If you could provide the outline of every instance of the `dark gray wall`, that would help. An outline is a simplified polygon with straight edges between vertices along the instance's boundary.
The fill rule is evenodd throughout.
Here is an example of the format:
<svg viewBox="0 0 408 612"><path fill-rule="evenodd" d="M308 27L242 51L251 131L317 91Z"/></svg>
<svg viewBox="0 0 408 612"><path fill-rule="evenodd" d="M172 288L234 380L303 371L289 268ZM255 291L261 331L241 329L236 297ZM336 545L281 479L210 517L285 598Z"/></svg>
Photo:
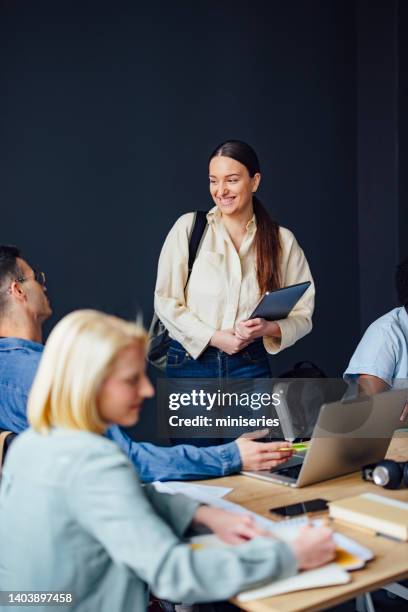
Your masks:
<svg viewBox="0 0 408 612"><path fill-rule="evenodd" d="M46 271L55 312L51 325L72 308L94 307L131 317L140 306L147 322L150 318L156 264L162 240L171 225L182 212L212 206L207 190L207 155L218 142L231 137L249 141L259 153L263 169L263 184L259 195L274 217L293 231L307 254L317 285L316 325L311 335L273 361L275 374L301 359L313 359L331 375L341 375L360 335L356 142L356 34L355 3L347 0L247 1L160 1L140 6L134 2L2 2L0 26L1 55L0 144L1 242L20 244L29 260Z"/></svg>
<svg viewBox="0 0 408 612"><path fill-rule="evenodd" d="M399 50L398 57L399 79L399 96L398 105L399 109L398 120L398 134L399 144L398 148L399 158L399 255L400 259L408 257L408 115L407 111L408 107L408 40L407 36L408 28L408 2L401 1L399 4L398 25L398 30L399 34L398 39Z"/></svg>
<svg viewBox="0 0 408 612"><path fill-rule="evenodd" d="M360 290L361 299L360 304L361 325L363 330L374 320L396 305L394 282L394 271L399 259L399 157L398 128L399 116L398 0L360 0L357 4L357 72L358 78L357 99L358 119L357 142L359 250Z"/></svg>

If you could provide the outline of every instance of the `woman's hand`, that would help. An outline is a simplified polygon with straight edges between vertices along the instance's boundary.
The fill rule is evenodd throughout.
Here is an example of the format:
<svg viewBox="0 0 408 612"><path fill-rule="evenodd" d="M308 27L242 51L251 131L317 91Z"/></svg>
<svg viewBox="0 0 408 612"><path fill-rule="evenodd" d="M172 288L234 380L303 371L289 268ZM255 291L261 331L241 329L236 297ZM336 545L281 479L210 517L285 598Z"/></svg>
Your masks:
<svg viewBox="0 0 408 612"><path fill-rule="evenodd" d="M207 527L225 542L231 544L239 544L258 536L271 537L270 533L256 526L254 519L248 515L231 513L221 509L205 506L200 506L194 515L193 524L201 524ZM297 560L299 569L310 569L327 563L335 557L336 546L333 537L333 531L326 527L315 527L311 525L306 525L301 528L298 536L290 545Z"/></svg>
<svg viewBox="0 0 408 612"><path fill-rule="evenodd" d="M324 564L330 561L334 558L336 545L333 539L333 531L326 527L321 527L317 528L310 525L304 525L301 529L297 538L291 543L291 547L297 559L299 569L310 569Z"/></svg>
<svg viewBox="0 0 408 612"><path fill-rule="evenodd" d="M247 346L249 343L248 341L238 337L235 333L231 328L230 330L220 330L215 332L210 341L210 346L213 346L225 352L230 355L235 354Z"/></svg>
<svg viewBox="0 0 408 612"><path fill-rule="evenodd" d="M235 333L238 338L249 343L260 337L264 336L281 337L281 330L278 323L261 318L255 318L244 321L240 321L235 328Z"/></svg>
<svg viewBox="0 0 408 612"><path fill-rule="evenodd" d="M253 518L248 515L233 513L216 508L207 506L200 506L197 510L194 516L193 523L205 525L222 540L229 544L240 544L258 536L263 536L267 535L264 531L256 526Z"/></svg>
<svg viewBox="0 0 408 612"><path fill-rule="evenodd" d="M239 449L241 460L243 470L248 471L269 470L287 461L292 455L291 444L287 442L257 442L250 438L249 434L245 434L237 439L236 443ZM287 447L288 451L279 451L278 449ZM255 431L254 438L258 437Z"/></svg>

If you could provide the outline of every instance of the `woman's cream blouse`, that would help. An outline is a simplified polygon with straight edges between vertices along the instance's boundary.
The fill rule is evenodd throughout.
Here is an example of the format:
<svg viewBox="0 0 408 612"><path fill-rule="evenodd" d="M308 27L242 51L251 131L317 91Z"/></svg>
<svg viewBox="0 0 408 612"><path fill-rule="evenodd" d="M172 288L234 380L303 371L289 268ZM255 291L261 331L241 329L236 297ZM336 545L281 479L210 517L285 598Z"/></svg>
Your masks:
<svg viewBox="0 0 408 612"><path fill-rule="evenodd" d="M236 323L249 317L261 298L256 275L256 255L253 243L256 231L256 220L255 215L247 224L245 236L238 253L234 246L217 207L207 213L208 227L197 255L186 290L185 286L188 274L189 240L195 213L184 214L176 222L166 238L160 255L155 293L155 311L168 330L171 337L181 343L193 358L197 358L207 346L215 331L233 329ZM270 354L275 354L290 346L311 331L315 291L312 276L305 256L292 233L288 229L280 227L280 236L282 249L281 266L282 287L310 280L312 284L287 318L277 321L281 329L281 338L263 337L264 346Z"/></svg>

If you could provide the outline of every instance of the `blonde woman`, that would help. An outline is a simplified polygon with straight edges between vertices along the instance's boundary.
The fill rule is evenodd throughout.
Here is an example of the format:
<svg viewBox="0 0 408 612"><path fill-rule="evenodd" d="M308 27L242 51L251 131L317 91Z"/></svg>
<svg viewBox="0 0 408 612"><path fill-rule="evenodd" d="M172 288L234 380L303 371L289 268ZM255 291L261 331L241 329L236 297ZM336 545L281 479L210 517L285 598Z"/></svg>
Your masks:
<svg viewBox="0 0 408 612"><path fill-rule="evenodd" d="M145 333L139 326L93 311L77 311L65 317L50 335L35 379L29 401L29 420L32 427L15 440L5 464L0 491L0 584L4 590L72 592L74 599L73 609L85 612L125 612L146 610L149 586L157 596L174 601L207 601L224 599L257 583L290 575L303 568L316 566L332 559L334 548L330 530L309 528L290 546L263 536L249 518L202 506L184 496L159 494L150 486L142 487L132 464L115 444L101 435L110 424L133 425L138 419L143 399L154 394L145 372ZM181 540L187 529L199 524L207 526L230 544L246 543L215 550L193 550Z"/></svg>

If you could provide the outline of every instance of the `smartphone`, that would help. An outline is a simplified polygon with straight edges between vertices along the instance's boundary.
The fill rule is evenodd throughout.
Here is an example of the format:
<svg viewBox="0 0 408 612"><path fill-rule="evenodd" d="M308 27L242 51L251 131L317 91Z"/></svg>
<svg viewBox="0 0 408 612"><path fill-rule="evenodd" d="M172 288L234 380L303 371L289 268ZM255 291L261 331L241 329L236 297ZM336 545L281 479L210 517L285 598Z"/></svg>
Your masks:
<svg viewBox="0 0 408 612"><path fill-rule="evenodd" d="M285 517L294 517L303 514L322 511L327 509L328 505L328 501L324 499L320 498L313 499L303 502L275 508L271 508L269 512Z"/></svg>

